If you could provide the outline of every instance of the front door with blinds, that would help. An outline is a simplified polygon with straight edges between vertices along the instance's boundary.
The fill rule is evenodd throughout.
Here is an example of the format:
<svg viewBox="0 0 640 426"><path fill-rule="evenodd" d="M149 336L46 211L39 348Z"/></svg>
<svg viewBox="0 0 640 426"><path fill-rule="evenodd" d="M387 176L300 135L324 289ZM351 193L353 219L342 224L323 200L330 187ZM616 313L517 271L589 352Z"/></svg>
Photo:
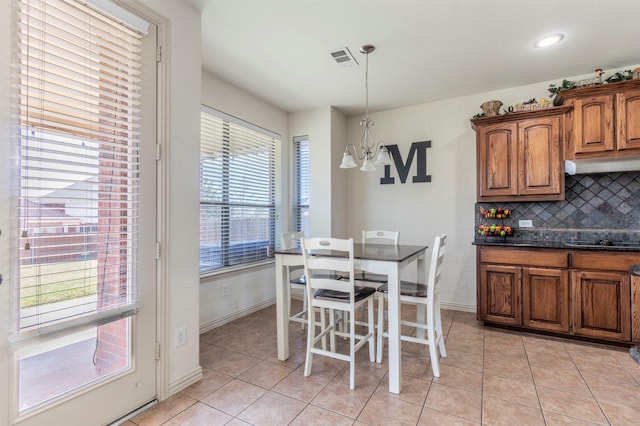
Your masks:
<svg viewBox="0 0 640 426"><path fill-rule="evenodd" d="M10 233L1 243L9 242L11 256L0 258L0 266L11 287L10 307L3 306L10 314L7 340L12 362L10 385L12 419L23 424L79 424L105 424L156 398L156 249L156 70L156 26L106 0L16 0L14 10L16 27L12 68L13 119L10 158L2 158L1 169L10 170L11 187L0 191L0 199L8 203Z"/></svg>

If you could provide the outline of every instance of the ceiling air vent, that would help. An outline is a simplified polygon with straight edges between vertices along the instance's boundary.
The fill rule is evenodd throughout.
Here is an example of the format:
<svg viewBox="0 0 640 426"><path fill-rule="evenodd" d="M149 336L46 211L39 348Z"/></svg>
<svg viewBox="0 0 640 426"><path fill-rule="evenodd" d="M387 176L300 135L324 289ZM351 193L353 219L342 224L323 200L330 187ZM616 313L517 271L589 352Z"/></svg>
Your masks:
<svg viewBox="0 0 640 426"><path fill-rule="evenodd" d="M359 65L357 61L353 56L347 47L344 47L330 52L330 54L337 64L343 67L351 67Z"/></svg>

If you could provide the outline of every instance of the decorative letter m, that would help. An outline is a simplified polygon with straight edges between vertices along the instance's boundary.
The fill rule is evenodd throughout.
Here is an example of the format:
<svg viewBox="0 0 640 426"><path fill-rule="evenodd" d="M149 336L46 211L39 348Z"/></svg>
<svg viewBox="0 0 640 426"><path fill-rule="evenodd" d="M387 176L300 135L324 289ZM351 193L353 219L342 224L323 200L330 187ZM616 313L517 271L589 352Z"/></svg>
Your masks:
<svg viewBox="0 0 640 426"><path fill-rule="evenodd" d="M431 141L412 142L406 163L404 163L397 145L385 145L393 158L396 169L401 183L405 183L415 154L417 153L417 160L416 175L412 178L413 183L424 182L431 182L431 176L426 174L426 150L431 147ZM381 184L394 184L396 179L390 176L390 165L385 165L385 176L379 180Z"/></svg>

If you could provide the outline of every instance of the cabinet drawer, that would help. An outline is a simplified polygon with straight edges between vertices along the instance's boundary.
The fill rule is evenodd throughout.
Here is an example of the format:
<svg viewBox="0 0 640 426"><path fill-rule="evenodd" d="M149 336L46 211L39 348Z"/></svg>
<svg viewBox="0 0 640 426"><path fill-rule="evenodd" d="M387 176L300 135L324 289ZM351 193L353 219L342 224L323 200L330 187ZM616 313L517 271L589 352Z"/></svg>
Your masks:
<svg viewBox="0 0 640 426"><path fill-rule="evenodd" d="M572 263L571 268L577 269L611 271L629 272L629 267L636 264L640 264L640 253L605 253L581 252L580 251L572 253Z"/></svg>
<svg viewBox="0 0 640 426"><path fill-rule="evenodd" d="M568 268L568 252L563 250L554 251L544 250L532 250L509 248L483 247L479 249L479 261L482 263L494 263L510 265L529 266L535 266L551 268Z"/></svg>

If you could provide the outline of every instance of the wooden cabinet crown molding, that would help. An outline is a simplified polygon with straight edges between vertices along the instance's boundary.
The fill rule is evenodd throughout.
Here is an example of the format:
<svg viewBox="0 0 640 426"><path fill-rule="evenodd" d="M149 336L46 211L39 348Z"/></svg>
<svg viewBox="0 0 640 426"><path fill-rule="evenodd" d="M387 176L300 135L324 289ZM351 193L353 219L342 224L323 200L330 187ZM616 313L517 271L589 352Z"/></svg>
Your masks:
<svg viewBox="0 0 640 426"><path fill-rule="evenodd" d="M573 108L570 104L566 106L551 107L533 111L514 112L496 116L475 118L470 120L473 129L475 131L478 125L486 125L520 120L532 118L539 118L561 114L564 114L568 112Z"/></svg>
<svg viewBox="0 0 640 426"><path fill-rule="evenodd" d="M602 84L586 87L566 90L559 92L558 96L565 100L577 97L582 97L595 96L605 94L609 94L627 91L627 90L640 89L640 79L633 79L620 82Z"/></svg>

